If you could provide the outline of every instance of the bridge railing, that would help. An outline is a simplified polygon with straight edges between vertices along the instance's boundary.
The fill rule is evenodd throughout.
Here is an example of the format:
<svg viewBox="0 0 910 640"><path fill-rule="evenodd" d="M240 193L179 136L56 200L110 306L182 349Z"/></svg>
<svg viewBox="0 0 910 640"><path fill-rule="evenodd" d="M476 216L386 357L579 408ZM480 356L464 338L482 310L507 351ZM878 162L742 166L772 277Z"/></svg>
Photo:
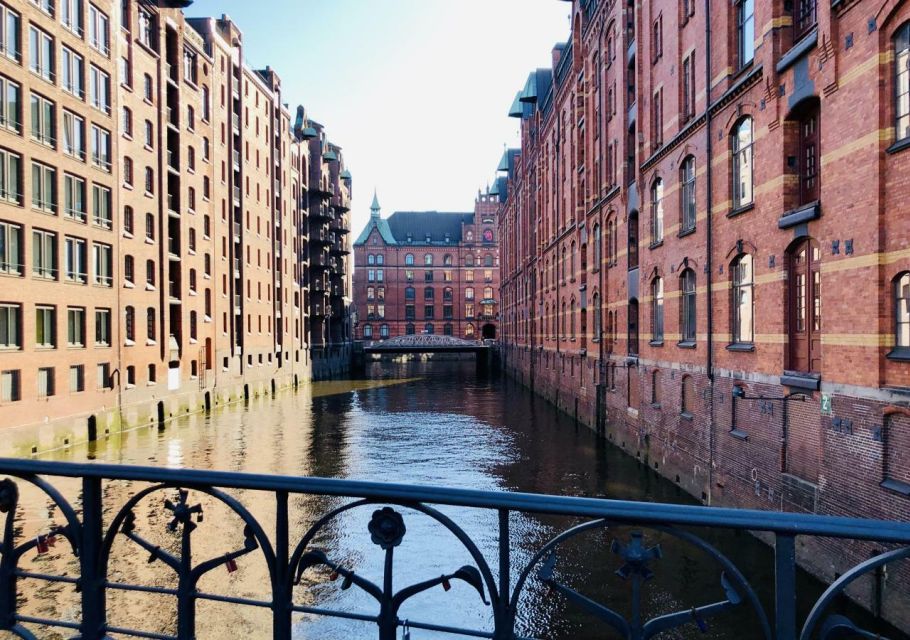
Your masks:
<svg viewBox="0 0 910 640"><path fill-rule="evenodd" d="M373 638L392 640L404 629L425 629L464 636L513 640L520 637L522 613L528 589L545 587L623 637L640 639L675 629L706 630L715 616L729 610L763 638L785 640L845 637L882 637L862 630L844 616L832 612L832 603L857 579L910 556L910 523L519 493L497 492L331 479L127 466L0 459L0 514L5 520L0 546L0 629L20 638L36 638L42 629L70 630L83 640L100 640L112 636L187 640L197 637L196 606L204 601L268 610L274 639L291 640L293 618L301 615L346 618L374 625ZM655 536L674 541L673 551L688 547L716 564L719 599L644 619L643 584L661 570L662 547L650 544ZM818 599L808 616L798 623L796 609L797 541L808 535L855 541L876 541L880 552L841 575ZM434 578L394 590L395 554L417 519L429 519L452 534L470 562ZM562 570L579 535L617 535L609 546L619 567L615 574L628 584L630 611L622 613L575 590ZM701 533L717 529L766 533L774 542L774 611L767 612L745 574L736 564ZM435 587L448 591L454 582L467 587L479 607L489 607L489 624L484 628L449 627L436 620L402 620L399 610L413 597ZM373 513L366 528L383 568L375 580L335 549L316 546L323 530L337 525L341 515L358 509ZM118 627L111 619L109 596L116 592L142 597L176 597L176 618L171 632ZM203 578L217 568L232 573L249 554L258 554L266 567L268 598L234 597L201 590ZM58 619L23 613L19 589L23 580L74 585L81 601L73 619ZM510 523L517 514L570 517L575 523L523 555L517 554ZM203 518L202 499L242 522L242 544L221 556L198 561L200 540L225 524ZM341 591L352 587L370 596L376 607L365 613L317 607L300 593L322 578L321 588L339 578ZM176 588L128 583L117 568L129 560L122 554L148 556L148 563L166 565L176 577ZM475 508L491 515L496 554L481 551L482 545L449 515L452 506ZM331 498L332 506L319 513L301 529L290 524L289 498L303 496ZM70 553L77 575L44 573L25 569L23 563L50 551ZM23 512L47 508L55 515L45 531L31 532L20 522ZM63 483L78 484L78 498L70 501L56 487ZM271 513L268 527L251 513L257 509ZM40 505L20 503L25 494L40 495Z"/></svg>

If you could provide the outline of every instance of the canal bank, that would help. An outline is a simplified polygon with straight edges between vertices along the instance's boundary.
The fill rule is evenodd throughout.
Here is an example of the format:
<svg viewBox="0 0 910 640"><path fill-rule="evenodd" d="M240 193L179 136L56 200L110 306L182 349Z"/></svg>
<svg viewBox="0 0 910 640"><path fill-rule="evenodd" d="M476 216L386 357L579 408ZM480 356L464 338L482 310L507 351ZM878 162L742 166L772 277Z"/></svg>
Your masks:
<svg viewBox="0 0 910 640"><path fill-rule="evenodd" d="M43 457L47 459L329 477L451 487L693 504L688 495L507 377L478 378L470 362L411 362L371 364L367 380L312 383L293 393L262 396L205 413L180 416L161 429L137 429L122 438L75 446ZM647 545L662 544L663 558L653 563L654 577L645 587L645 613L652 614L693 606L723 595L718 565L705 555L657 531L645 531ZM627 613L630 606L629 584L613 573L623 564L611 550L612 539L627 540L632 528L613 527L578 539L559 553L559 575L582 593ZM604 637L603 624L544 587L534 576L520 608L520 630L527 635L557 639ZM455 540L444 538L417 513L405 512L408 533L400 550L396 584L406 585L469 562ZM374 578L382 563L366 529L371 509L347 512L315 541L364 576ZM732 560L750 580L769 613L773 610L773 558L769 549L753 538L718 529L698 533ZM469 589L454 585L451 591L435 588L402 615L484 628L490 612ZM226 638L224 629L234 629L251 638L268 638L268 618L253 608L199 603L200 638ZM579 521L574 518L526 515L511 521L516 572L546 541ZM374 613L375 603L353 589L345 590L327 574L313 577L295 590L299 603ZM118 622L165 634L173 623L172 600L154 602L125 596L110 605ZM192 495L205 506L205 520L199 524L199 558L216 557L242 538L240 527L202 496ZM126 542L117 547L118 580L165 586L173 580L166 568L146 562L148 555ZM233 573L219 572L214 586L228 596L268 597L267 581L253 554ZM361 623L302 615L295 617L295 639L376 637ZM680 638L760 637L747 608L741 608L711 620L707 637L693 623L680 631ZM446 508L443 512L464 528L490 562L495 558L496 518L467 508ZM26 579L20 588L28 605L43 614L66 613L76 597L71 590ZM298 540L314 521L344 500L313 498L291 503L292 540ZM136 507L137 531L172 549L175 538L165 531L160 498ZM34 535L49 523L45 501L25 486L20 524L24 536ZM240 491L240 498L269 532L276 521L270 502ZM804 618L822 587L802 573L798 577L799 615ZM111 485L105 513L108 519L141 484ZM66 550L61 545L35 560L31 568L49 571L54 561L66 565ZM75 481L59 488L76 503L79 484ZM414 630L413 638L445 637Z"/></svg>

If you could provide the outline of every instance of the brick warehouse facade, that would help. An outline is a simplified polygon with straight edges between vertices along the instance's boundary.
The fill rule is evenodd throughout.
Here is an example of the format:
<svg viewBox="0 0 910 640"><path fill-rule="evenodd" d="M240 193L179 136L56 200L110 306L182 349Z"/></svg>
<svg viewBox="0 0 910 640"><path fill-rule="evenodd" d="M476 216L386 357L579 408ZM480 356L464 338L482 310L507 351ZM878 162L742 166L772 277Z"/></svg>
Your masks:
<svg viewBox="0 0 910 640"><path fill-rule="evenodd" d="M243 34L229 18L186 18L180 8L187 2L9 0L2 2L0 152L3 165L0 207L0 409L5 431L0 454L25 455L305 381L320 367L326 345L349 342L350 270L348 233L351 181L340 150L300 108L292 122L278 75L272 69L254 70L244 62ZM327 315L313 291L315 262L335 288L324 295L333 308ZM309 243L312 233L332 229L331 242Z"/></svg>
<svg viewBox="0 0 910 640"><path fill-rule="evenodd" d="M508 112L521 122L521 149L508 151L497 186L505 198L499 219L502 257L502 336L505 369L707 504L910 520L910 254L904 202L910 193L910 81L910 3L892 1L640 2L573 0L570 41L553 48L553 68L533 71ZM858 583L852 595L904 627L910 627L907 567ZM870 555L873 544L834 549L824 540L800 540L800 557L811 570L828 581Z"/></svg>
<svg viewBox="0 0 910 640"><path fill-rule="evenodd" d="M477 195L474 213L412 212L395 212L388 218L381 218L378 200L374 194L370 220L354 243L354 297L358 320L355 337L367 341L423 333L438 333L468 339L495 338L497 334L499 278L498 217L500 198L493 192Z"/></svg>

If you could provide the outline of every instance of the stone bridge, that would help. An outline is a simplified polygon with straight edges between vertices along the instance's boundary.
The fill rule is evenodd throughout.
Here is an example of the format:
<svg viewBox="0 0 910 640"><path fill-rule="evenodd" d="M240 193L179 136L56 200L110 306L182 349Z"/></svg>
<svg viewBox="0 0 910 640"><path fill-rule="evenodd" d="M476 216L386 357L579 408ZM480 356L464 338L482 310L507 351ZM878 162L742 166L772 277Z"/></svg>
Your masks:
<svg viewBox="0 0 910 640"><path fill-rule="evenodd" d="M488 353L492 347L480 341L471 341L458 338L452 336L417 334L413 335L400 336L382 341L376 341L364 344L364 353L473 353L477 354Z"/></svg>

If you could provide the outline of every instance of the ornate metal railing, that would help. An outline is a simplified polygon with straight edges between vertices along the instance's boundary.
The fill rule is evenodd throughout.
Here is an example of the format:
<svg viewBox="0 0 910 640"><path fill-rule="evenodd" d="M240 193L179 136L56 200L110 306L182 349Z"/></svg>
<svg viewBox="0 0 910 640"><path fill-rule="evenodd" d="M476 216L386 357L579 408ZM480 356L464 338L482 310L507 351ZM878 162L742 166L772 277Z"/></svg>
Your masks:
<svg viewBox="0 0 910 640"><path fill-rule="evenodd" d="M290 640L294 615L331 616L375 624L379 640L407 637L411 628L506 640L517 639L516 628L523 593L534 582L542 583L625 638L637 640L682 627L706 630L714 615L739 607L739 621L754 615L760 637L783 640L880 636L860 629L844 616L831 612L831 603L860 577L910 556L910 523L598 499L425 487L342 480L124 466L0 459L0 512L6 517L0 545L0 629L20 638L35 638L37 627L76 631L82 640L100 640L113 635L179 640L196 637L196 603L207 601L270 609L273 638ZM663 553L659 545L650 546L644 531L635 530L624 540L614 539L610 548L621 565L615 574L630 585L630 613L624 615L566 585L556 570L570 540L593 531L615 534L618 528L629 525L660 534L707 555L718 567L722 599L644 620L641 588L657 570ZM845 572L820 597L800 628L796 621L796 540L802 535L884 543L885 550ZM398 589L393 589L394 555L408 532L402 511L434 521L456 536L472 562L445 574ZM692 527L769 533L774 538L774 613L769 615L744 574L719 549L690 531ZM407 600L437 585L448 591L453 581L462 581L476 591L477 605L491 608L489 629L449 627L432 620L402 620L398 611ZM318 534L344 513L358 509L373 509L367 531L384 561L380 578L375 582L329 550L314 547ZM174 596L178 601L172 634L117 627L109 621L108 597L113 591ZM296 602L294 588L308 572L341 580L340 589L355 587L375 599L377 609L368 614L314 607ZM269 600L227 596L200 591L200 580L218 567L233 573L241 557L259 553L267 568ZM75 585L81 602L76 620L49 619L21 613L18 586L23 579ZM244 522L243 543L231 552L202 561L194 560L194 542L209 524L197 499L203 497L230 510ZM509 516L523 514L576 517L581 522L551 538L516 566ZM112 577L113 551L131 548L148 553L148 562L165 564L176 576L177 588L128 584ZM439 508L468 507L489 510L498 515L498 555L489 560L468 534ZM294 539L289 520L289 496L330 496L341 503L317 517L300 539ZM42 492L58 522L34 535L24 533L16 515L29 505L20 505L20 487ZM23 560L65 543L78 565L78 576L46 574L22 569ZM228 492L239 490L243 496L256 495L257 508L263 508L262 496L269 495L268 511L274 515L274 536L270 534L238 497ZM71 503L46 478L79 484L79 498ZM109 505L110 487L118 483L134 493L121 504ZM160 522L171 544L156 545L143 530ZM142 502L157 516L137 524L136 509Z"/></svg>

